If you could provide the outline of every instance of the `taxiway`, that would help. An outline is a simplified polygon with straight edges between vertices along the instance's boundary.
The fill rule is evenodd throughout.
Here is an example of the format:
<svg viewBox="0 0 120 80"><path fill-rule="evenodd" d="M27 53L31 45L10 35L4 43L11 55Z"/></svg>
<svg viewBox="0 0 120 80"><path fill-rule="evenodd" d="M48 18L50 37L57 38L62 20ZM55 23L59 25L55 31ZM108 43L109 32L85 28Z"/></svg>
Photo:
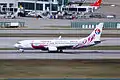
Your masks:
<svg viewBox="0 0 120 80"><path fill-rule="evenodd" d="M120 50L66 50L62 53L50 53L37 50L26 51L23 53L16 50L1 50L0 53L0 59L64 59L68 60L75 59L120 59Z"/></svg>

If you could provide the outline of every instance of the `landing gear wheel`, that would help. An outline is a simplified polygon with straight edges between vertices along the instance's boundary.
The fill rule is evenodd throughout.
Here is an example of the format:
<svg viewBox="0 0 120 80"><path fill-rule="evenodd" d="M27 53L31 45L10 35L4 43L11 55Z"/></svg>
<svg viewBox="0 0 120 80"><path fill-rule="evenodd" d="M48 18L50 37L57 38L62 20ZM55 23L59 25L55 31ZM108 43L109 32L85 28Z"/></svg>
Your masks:
<svg viewBox="0 0 120 80"><path fill-rule="evenodd" d="M60 53L64 52L62 51L64 50L59 50Z"/></svg>
<svg viewBox="0 0 120 80"><path fill-rule="evenodd" d="M20 52L24 52L24 49L19 49Z"/></svg>

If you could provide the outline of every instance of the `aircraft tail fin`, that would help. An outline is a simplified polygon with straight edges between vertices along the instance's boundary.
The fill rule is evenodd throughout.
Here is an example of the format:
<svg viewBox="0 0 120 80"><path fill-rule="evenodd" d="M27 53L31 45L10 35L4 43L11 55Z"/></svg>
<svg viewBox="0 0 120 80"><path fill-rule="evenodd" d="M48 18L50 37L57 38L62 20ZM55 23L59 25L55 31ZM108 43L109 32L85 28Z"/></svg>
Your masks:
<svg viewBox="0 0 120 80"><path fill-rule="evenodd" d="M99 23L93 31L89 36L82 39L81 41L82 42L78 44L73 46L73 48L81 48L85 47L92 46L101 42L100 38L101 36L103 25L105 23Z"/></svg>
<svg viewBox="0 0 120 80"><path fill-rule="evenodd" d="M100 6L102 2L102 0L98 0L94 3L89 5L92 6Z"/></svg>
<svg viewBox="0 0 120 80"><path fill-rule="evenodd" d="M94 41L100 41L101 34L102 32L103 24L105 23L99 23L93 31L87 38L89 42Z"/></svg>

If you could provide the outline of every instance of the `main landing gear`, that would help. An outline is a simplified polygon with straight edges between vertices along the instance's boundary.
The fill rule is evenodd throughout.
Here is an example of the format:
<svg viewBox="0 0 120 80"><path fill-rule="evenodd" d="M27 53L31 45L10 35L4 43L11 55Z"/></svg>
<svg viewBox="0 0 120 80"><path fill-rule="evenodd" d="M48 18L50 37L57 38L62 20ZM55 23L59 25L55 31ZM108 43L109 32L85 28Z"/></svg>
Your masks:
<svg viewBox="0 0 120 80"><path fill-rule="evenodd" d="M49 53L53 52L51 53L57 53L55 52L59 53L62 53L64 51L62 50L58 50L56 51L48 51Z"/></svg>
<svg viewBox="0 0 120 80"><path fill-rule="evenodd" d="M56 52L58 52L62 53L64 51L61 49Z"/></svg>

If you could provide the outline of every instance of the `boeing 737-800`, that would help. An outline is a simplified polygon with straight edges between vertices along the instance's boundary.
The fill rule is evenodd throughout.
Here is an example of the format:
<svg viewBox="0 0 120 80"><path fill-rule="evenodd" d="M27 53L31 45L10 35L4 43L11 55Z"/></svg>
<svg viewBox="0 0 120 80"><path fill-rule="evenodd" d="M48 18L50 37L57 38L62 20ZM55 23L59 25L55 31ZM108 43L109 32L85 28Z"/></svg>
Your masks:
<svg viewBox="0 0 120 80"><path fill-rule="evenodd" d="M49 52L55 51L59 52L63 52L63 50L68 49L77 49L86 47L93 46L101 42L100 38L101 36L103 25L105 23L99 23L93 31L89 36L81 39L75 40L69 40L71 39L67 40L66 40L59 39L62 37L58 37L60 38L56 40L25 40L17 42L14 46L16 48L23 52L25 51L23 50L31 50L33 49L46 50Z"/></svg>

